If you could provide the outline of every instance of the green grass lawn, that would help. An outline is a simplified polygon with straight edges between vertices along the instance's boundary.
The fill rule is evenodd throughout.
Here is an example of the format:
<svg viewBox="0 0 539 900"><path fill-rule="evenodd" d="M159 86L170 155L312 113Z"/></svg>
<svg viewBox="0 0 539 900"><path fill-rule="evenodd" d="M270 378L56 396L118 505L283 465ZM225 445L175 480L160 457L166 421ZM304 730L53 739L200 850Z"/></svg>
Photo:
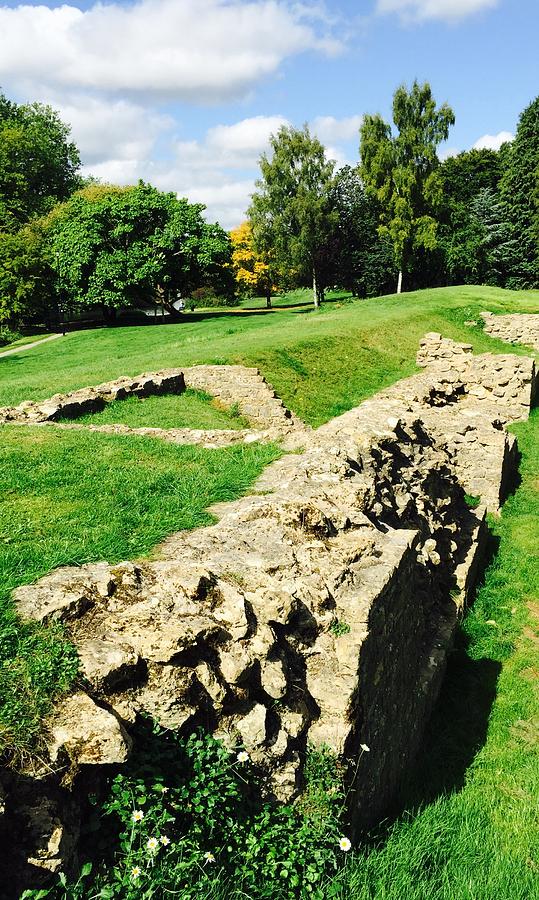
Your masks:
<svg viewBox="0 0 539 900"><path fill-rule="evenodd" d="M165 429L191 428L196 429L236 429L249 428L249 422L242 417L218 406L210 396L200 391L189 389L180 395L168 394L143 398L132 396L125 399L107 403L102 411L77 417L76 421L80 423L99 425L108 424L124 424L134 428L145 427L157 427Z"/></svg>
<svg viewBox="0 0 539 900"><path fill-rule="evenodd" d="M38 732L40 716L47 710L51 696L69 683L76 668L73 653L58 630L21 624L15 616L9 594L16 586L32 581L59 566L104 559L114 562L147 554L155 544L173 531L198 527L212 521L205 509L212 503L232 499L244 493L266 465L277 456L275 446L255 444L210 451L193 447L168 445L156 439L5 425L1 430L0 449L0 755L7 749L22 752L30 747Z"/></svg>
<svg viewBox="0 0 539 900"><path fill-rule="evenodd" d="M283 309L267 313L223 310L198 314L187 314L181 324L126 327L77 332L24 353L0 359L0 405L14 404L26 399L43 399L58 391L67 391L124 375L199 363L242 363L259 366L287 405L303 419L314 426L353 406L377 390L414 371L418 341L427 330L439 330L447 336L472 343L477 353L489 349L506 351L508 346L485 335L480 326L468 327L463 322L476 319L483 308L494 312L539 311L539 291L510 292L495 288L466 286L461 288L445 288L365 300L327 302L319 312L311 308Z"/></svg>

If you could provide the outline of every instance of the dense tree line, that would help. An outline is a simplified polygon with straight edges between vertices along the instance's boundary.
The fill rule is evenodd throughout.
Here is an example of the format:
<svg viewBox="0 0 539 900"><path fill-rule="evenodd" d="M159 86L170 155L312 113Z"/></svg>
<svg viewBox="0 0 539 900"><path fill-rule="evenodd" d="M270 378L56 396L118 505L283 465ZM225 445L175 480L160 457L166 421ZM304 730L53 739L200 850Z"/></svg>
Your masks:
<svg viewBox="0 0 539 900"><path fill-rule="evenodd" d="M335 172L321 144L305 127L300 131L285 126L272 139L273 158L261 157L261 174L249 213L255 247L263 261L271 251L274 259L294 275L298 284L307 284L311 275L315 285L315 306L328 285L337 284L363 297L401 290L403 280L408 289L464 283L483 283L518 289L539 287L539 97L521 115L515 140L498 151L473 149L441 162L437 151L455 120L453 112L447 104L437 107L428 84L414 83L410 90L401 85L394 94L393 115L394 129L378 115L365 115L360 132L360 158L356 167L345 167Z"/></svg>
<svg viewBox="0 0 539 900"><path fill-rule="evenodd" d="M360 153L357 165L337 169L319 140L307 128L282 127L270 140L271 151L260 158L260 173L246 222L229 234L203 220L204 207L142 183L128 187L95 184L81 177L79 152L70 139L69 129L51 108L39 104L17 105L0 94L0 327L51 320L58 308L101 308L109 319L118 308L158 305L175 315L175 300L209 292L225 298L262 294L270 307L272 292L312 284L314 305L318 307L328 286L345 288L362 298L396 290L465 283L484 283L518 289L539 287L539 96L521 114L515 139L498 150L470 150L440 162L438 151L455 119L448 104L437 107L429 85L415 82L410 89L400 86L394 94L392 126L378 115L365 115L360 131Z"/></svg>

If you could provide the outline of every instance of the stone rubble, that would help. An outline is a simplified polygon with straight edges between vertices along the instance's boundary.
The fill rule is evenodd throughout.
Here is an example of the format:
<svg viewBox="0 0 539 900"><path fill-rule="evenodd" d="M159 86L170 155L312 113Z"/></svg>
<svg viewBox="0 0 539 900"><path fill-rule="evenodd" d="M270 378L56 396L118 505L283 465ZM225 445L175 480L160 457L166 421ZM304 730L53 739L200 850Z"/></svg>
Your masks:
<svg viewBox="0 0 539 900"><path fill-rule="evenodd" d="M0 423L33 424L58 423L58 420L73 419L85 414L101 411L108 402L124 399L131 395L142 397L167 393L180 394L188 388L204 391L221 402L226 407L237 406L239 413L251 422L256 430L233 431L218 429L208 431L192 429L133 429L120 425L101 426L91 425L77 426L109 433L131 433L157 436L176 443L196 443L208 446L225 446L234 443L265 439L276 439L295 429L306 432L306 428L285 406L257 369L240 366L199 365L182 369L169 369L154 373L147 373L131 378L124 376L113 381L63 394L57 394L46 400L37 402L26 401L15 407L0 407ZM76 423L62 423L63 427L73 427ZM260 438L259 431L267 432L267 437Z"/></svg>
<svg viewBox="0 0 539 900"><path fill-rule="evenodd" d="M482 312L481 316L484 322L484 330L489 334L505 342L512 343L520 343L531 347L539 352L539 315L533 314L495 315L489 312Z"/></svg>
<svg viewBox="0 0 539 900"><path fill-rule="evenodd" d="M522 356L472 355L470 346L457 344L432 332L422 341L417 360L425 371L404 380L310 433L305 451L289 453L269 466L255 485L255 494L212 508L219 520L213 526L171 536L149 560L111 565L103 563L60 569L13 594L23 618L64 623L80 655L85 688L60 702L48 723L49 755L56 773L33 783L38 802L56 804L50 816L51 853L36 854L31 841L22 842L33 867L50 870L58 856L56 827L60 795L69 820L89 773L127 758L139 715L148 714L164 726L188 733L202 722L234 749L244 747L266 776L266 793L284 802L301 791L303 758L308 743L329 745L341 759L351 761L354 774L353 826L356 830L378 821L388 808L400 778L413 759L440 686L456 622L474 582L485 540L484 511L497 511L514 472L517 445L503 425L526 417L536 389L535 361ZM207 372L204 389L228 403L238 385L218 391ZM258 424L290 419L275 407L260 414ZM464 493L481 496L481 506L471 511ZM7 791L5 820L10 818L10 803L17 803ZM200 386L184 369L185 384Z"/></svg>

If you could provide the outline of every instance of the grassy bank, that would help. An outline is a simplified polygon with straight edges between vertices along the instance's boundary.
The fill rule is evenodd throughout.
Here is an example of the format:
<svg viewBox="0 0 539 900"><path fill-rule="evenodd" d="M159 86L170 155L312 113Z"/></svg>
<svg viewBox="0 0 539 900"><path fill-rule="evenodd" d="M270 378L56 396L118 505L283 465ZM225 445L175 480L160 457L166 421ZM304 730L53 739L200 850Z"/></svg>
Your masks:
<svg viewBox="0 0 539 900"><path fill-rule="evenodd" d="M507 349L507 345L486 336L480 327L463 324L469 321L479 321L479 312L486 308L495 312L516 311L539 311L539 292L510 292L494 288L445 288L365 300L327 302L319 313L310 308L283 309L262 313L223 310L185 315L185 321L176 325L155 325L77 332L27 352L0 359L0 405L14 404L26 399L43 399L56 392L70 390L120 376L197 363L242 363L259 366L287 405L308 423L316 425L362 401L366 396L414 371L418 342L425 331L436 330L453 339L469 341L477 352Z"/></svg>
<svg viewBox="0 0 539 900"><path fill-rule="evenodd" d="M170 394L143 398L132 396L125 399L108 403L102 411L78 417L77 423L100 425L121 423L133 427L159 427L165 429L190 428L195 429L238 429L250 427L246 419L222 408L208 395L200 391L189 389L179 395Z"/></svg>

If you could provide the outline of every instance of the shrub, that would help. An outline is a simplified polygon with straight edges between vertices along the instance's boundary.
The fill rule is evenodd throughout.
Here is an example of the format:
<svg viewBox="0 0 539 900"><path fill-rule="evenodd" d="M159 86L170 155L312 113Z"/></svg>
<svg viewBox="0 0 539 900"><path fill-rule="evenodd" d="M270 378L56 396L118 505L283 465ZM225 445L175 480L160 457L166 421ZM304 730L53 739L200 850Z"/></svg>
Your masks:
<svg viewBox="0 0 539 900"><path fill-rule="evenodd" d="M12 330L6 326L0 326L0 346L4 346L12 343L21 338L22 336L19 332Z"/></svg>
<svg viewBox="0 0 539 900"><path fill-rule="evenodd" d="M259 801L262 779L245 751L228 751L221 742L200 731L183 740L173 733L147 727L137 741L138 751L122 772L113 778L105 801L95 806L96 820L90 827L93 845L101 858L84 865L77 880L69 883L64 874L49 890L25 892L24 899L45 897L57 900L80 900L89 897L165 897L169 891L185 900L200 900L221 895L277 900L302 897L324 900L328 878L337 871L342 854L339 819L344 805L341 771L329 750L311 751L306 763L306 788L299 802L287 805Z"/></svg>

